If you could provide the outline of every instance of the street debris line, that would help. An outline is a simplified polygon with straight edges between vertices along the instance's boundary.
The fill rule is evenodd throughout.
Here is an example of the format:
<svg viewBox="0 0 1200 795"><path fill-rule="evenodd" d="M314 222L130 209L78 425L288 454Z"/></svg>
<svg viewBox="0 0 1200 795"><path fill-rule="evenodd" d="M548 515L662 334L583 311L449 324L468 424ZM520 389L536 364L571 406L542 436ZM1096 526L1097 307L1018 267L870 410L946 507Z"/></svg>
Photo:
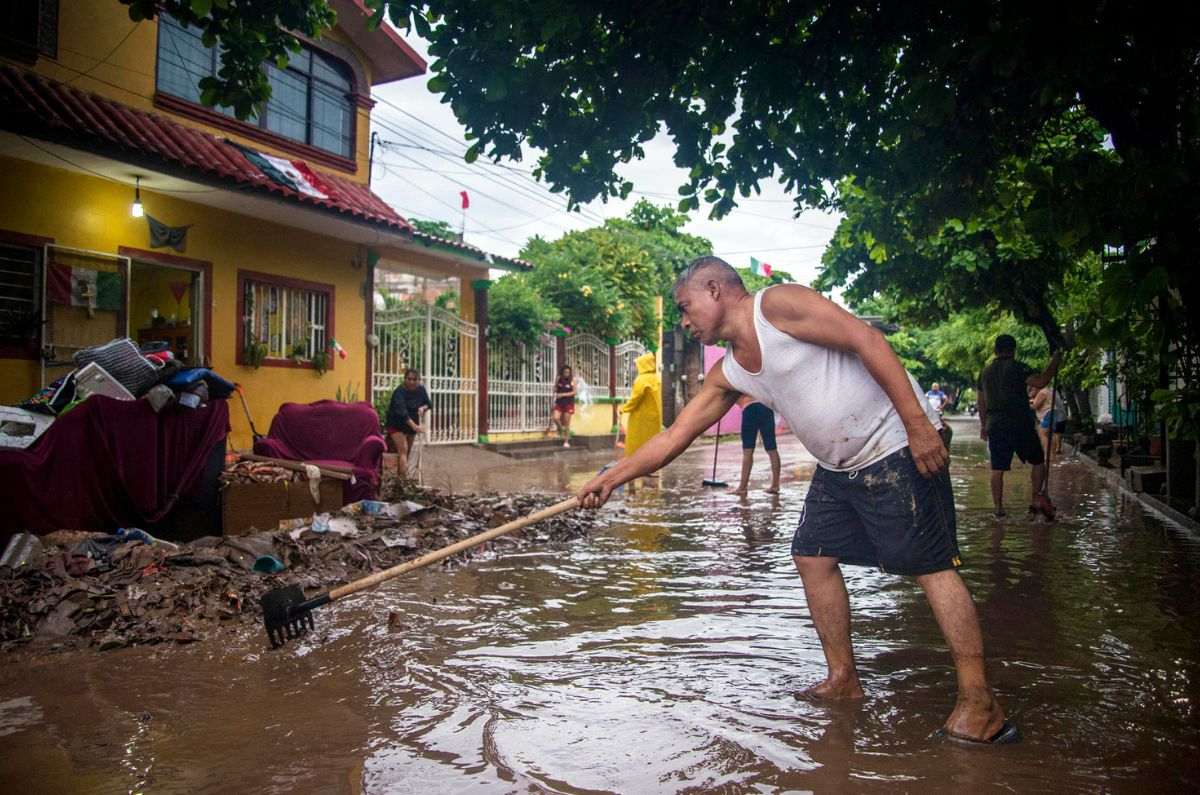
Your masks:
<svg viewBox="0 0 1200 795"><path fill-rule="evenodd" d="M200 641L261 620L260 599L266 592L287 584L312 592L323 591L396 565L535 512L555 502L555 497L544 495L451 495L431 489L405 494L414 499L389 503L366 500L304 521L288 520L283 528L241 536L206 537L176 546L133 528L114 534L61 530L37 538L15 535L0 563L0 649L49 651L82 648L110 649L143 644ZM557 516L502 540L511 543L560 543L585 537L598 520L593 513L575 512ZM464 561L475 553L463 550L450 561Z"/></svg>
<svg viewBox="0 0 1200 795"><path fill-rule="evenodd" d="M299 585L294 584L268 591L261 599L264 623L271 645L275 648L315 627L313 610L433 563L579 507L578 497L571 498L521 518L493 528L424 555L416 559L394 566L308 599ZM332 522L328 522L326 533L332 530Z"/></svg>

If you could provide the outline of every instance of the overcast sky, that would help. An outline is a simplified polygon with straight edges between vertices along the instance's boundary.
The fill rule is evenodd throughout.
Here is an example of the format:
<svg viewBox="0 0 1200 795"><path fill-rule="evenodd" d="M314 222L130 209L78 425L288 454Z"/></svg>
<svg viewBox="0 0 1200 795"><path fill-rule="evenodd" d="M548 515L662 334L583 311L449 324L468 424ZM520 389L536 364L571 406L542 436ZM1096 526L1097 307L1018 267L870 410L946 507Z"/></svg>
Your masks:
<svg viewBox="0 0 1200 795"><path fill-rule="evenodd" d="M466 147L463 130L448 107L426 88L429 74L374 88L373 95L377 103L372 112L373 128L385 143L376 149L372 188L406 217L445 220L458 229L461 219L459 191L468 190L471 205L466 214L466 241L491 252L515 257L524 242L535 233L552 240L570 230L597 226L605 218L621 216L642 196L658 203L674 205L687 173L672 163L673 144L662 134L645 146L646 158L625 168L621 174L634 183L634 193L627 201L591 202L582 213L566 211L564 200L533 180L528 173L535 163L535 156L521 163L484 164L484 158L469 166L461 158ZM837 216L810 210L793 220L791 202L777 184L762 184L762 195L742 202L730 215L719 221L708 220L704 202L685 230L712 240L715 252L737 266L748 266L752 255L808 285L815 277L820 256L837 223ZM404 37L424 56L427 45L412 35Z"/></svg>

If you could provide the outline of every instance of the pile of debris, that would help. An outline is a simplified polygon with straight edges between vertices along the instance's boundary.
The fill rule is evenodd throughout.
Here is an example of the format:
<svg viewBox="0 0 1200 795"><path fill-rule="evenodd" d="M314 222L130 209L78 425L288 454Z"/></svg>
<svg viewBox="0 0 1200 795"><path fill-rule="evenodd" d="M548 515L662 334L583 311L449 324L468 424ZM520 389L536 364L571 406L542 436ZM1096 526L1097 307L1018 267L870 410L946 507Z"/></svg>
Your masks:
<svg viewBox="0 0 1200 795"><path fill-rule="evenodd" d="M0 562L0 649L9 651L25 646L45 650L93 647L103 650L139 644L198 641L213 636L232 624L261 623L259 599L264 592L286 584L298 584L311 595L394 565L530 513L553 503L558 498L541 495L451 495L431 489L408 494L421 502L354 503L331 515L321 514L273 532L243 536L208 537L180 545L161 541L136 529L112 534L60 531L35 539L26 536L21 549L11 543ZM593 513L570 512L501 538L492 544L554 543L585 537L596 520ZM486 549L486 545L447 560L450 566Z"/></svg>

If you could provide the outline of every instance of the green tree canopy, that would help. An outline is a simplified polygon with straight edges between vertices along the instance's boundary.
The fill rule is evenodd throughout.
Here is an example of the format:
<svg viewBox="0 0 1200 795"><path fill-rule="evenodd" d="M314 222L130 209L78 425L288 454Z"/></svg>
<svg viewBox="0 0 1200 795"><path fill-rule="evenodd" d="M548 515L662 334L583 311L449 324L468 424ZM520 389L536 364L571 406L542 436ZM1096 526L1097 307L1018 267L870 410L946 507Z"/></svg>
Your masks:
<svg viewBox="0 0 1200 795"><path fill-rule="evenodd" d="M1007 157L961 202L941 206L929 201L923 185L884 195L877 180L845 179L839 187L837 204L846 213L823 257L823 268L816 285L821 289L847 285L846 298L855 303L877 294L888 294L906 320L936 321L955 311L977 307L996 307L1040 328L1055 345L1060 344L1058 324L1051 307L1051 293L1080 258L1101 247L1110 230L1111 200L1107 191L1097 191L1102 181L1113 174L1115 155L1103 146L1104 134L1092 118L1073 111L1047 125L1029 158Z"/></svg>
<svg viewBox="0 0 1200 795"><path fill-rule="evenodd" d="M559 310L541 294L537 287L533 285L527 273L514 273L503 276L495 281L489 290L488 301L489 334L494 338L510 340L526 344L532 344L558 321L560 314Z"/></svg>
<svg viewBox="0 0 1200 795"><path fill-rule="evenodd" d="M681 231L687 217L668 207L659 207L641 199L624 218L610 219L598 227L570 232L551 242L536 236L528 242L520 255L535 265L526 281L559 310L561 322L574 330L585 331L610 339L635 337L650 345L657 342L656 297L664 296L681 270L695 257L712 252L710 241Z"/></svg>

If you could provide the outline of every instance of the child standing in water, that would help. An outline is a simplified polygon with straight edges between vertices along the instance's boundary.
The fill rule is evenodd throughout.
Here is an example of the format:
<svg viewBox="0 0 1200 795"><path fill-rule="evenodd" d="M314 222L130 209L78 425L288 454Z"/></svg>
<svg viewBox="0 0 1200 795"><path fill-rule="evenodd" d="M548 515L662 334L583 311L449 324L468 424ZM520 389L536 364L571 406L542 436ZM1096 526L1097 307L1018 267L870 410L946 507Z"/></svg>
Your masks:
<svg viewBox="0 0 1200 795"><path fill-rule="evenodd" d="M557 427L563 442L563 448L570 448L569 435L570 420L575 412L575 405L577 390L577 382L569 365L563 365L554 388L554 401L551 418L553 425Z"/></svg>

